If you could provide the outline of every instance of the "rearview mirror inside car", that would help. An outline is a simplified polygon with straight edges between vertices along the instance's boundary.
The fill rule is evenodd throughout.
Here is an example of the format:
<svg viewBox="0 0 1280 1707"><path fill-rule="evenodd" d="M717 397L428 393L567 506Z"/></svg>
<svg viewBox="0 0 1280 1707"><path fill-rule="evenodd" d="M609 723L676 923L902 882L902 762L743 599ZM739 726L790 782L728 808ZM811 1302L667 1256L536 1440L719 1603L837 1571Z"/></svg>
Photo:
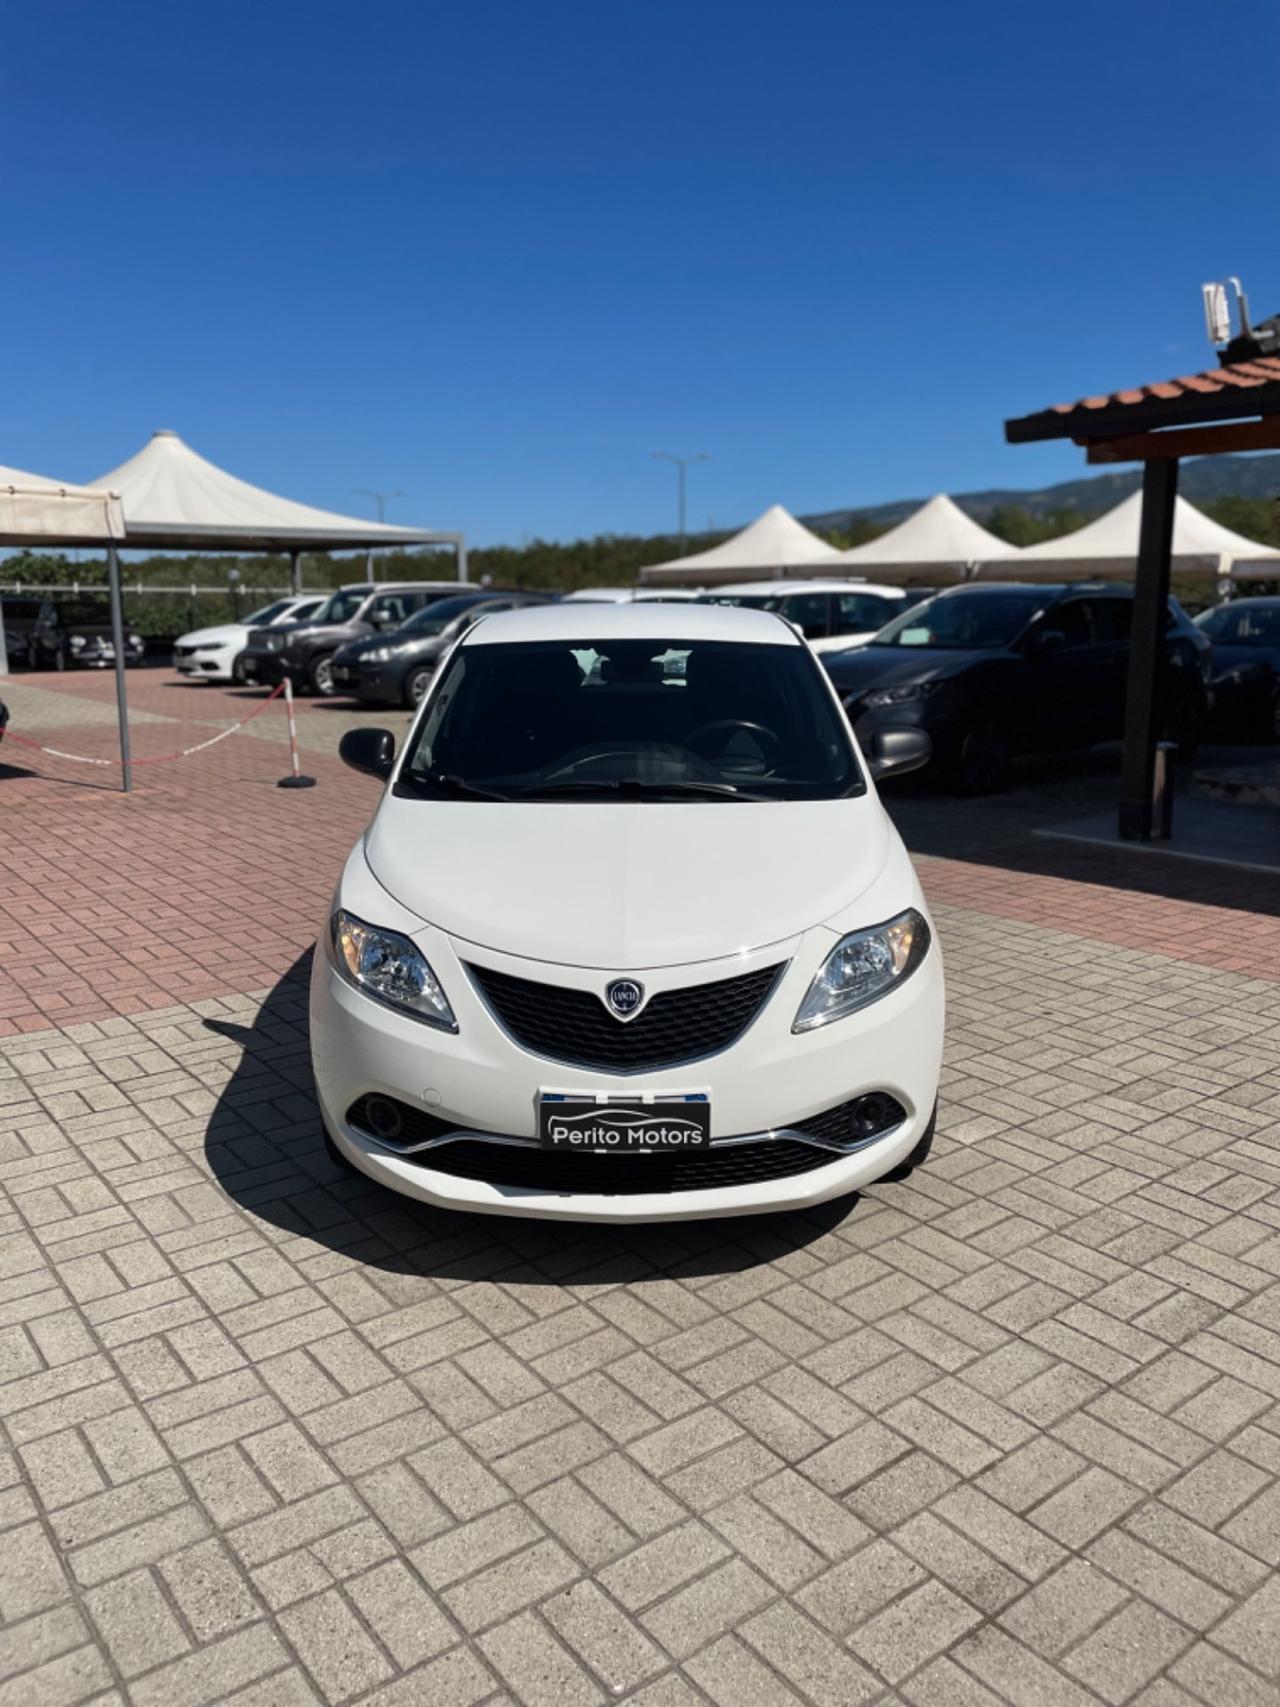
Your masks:
<svg viewBox="0 0 1280 1707"><path fill-rule="evenodd" d="M339 757L354 770L385 780L391 773L395 758L395 738L391 731L379 728L363 728L348 731L342 735L339 745Z"/></svg>
<svg viewBox="0 0 1280 1707"><path fill-rule="evenodd" d="M901 775L921 768L928 763L932 755L932 743L928 734L918 729L904 728L879 730L872 738L866 757L872 778L877 781L889 775Z"/></svg>
<svg viewBox="0 0 1280 1707"><path fill-rule="evenodd" d="M1066 648L1066 637L1062 630L1049 629L1040 632L1037 650L1042 654L1052 654L1060 652Z"/></svg>

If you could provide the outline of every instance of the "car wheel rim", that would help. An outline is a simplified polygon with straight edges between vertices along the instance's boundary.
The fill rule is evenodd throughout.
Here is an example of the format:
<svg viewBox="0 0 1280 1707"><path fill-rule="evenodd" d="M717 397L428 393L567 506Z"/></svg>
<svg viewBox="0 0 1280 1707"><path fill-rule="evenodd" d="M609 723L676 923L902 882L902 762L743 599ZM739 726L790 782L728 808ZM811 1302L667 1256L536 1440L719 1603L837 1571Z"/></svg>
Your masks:
<svg viewBox="0 0 1280 1707"><path fill-rule="evenodd" d="M420 705L426 693L428 684L428 676L418 672L412 679L410 685L410 697L412 705L416 707Z"/></svg>
<svg viewBox="0 0 1280 1707"><path fill-rule="evenodd" d="M330 695L333 691L332 665L330 660L326 658L319 661L315 667L313 673L314 684L318 692L323 695Z"/></svg>

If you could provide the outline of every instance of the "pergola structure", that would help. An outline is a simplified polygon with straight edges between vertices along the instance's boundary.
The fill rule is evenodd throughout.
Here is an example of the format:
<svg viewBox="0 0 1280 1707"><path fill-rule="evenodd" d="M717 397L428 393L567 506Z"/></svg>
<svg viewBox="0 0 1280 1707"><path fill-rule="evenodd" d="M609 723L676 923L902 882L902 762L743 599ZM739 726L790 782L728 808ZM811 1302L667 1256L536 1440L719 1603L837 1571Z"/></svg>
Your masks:
<svg viewBox="0 0 1280 1707"><path fill-rule="evenodd" d="M1261 354L1197 374L1087 398L1005 421L1005 437L1012 444L1068 439L1082 447L1091 466L1140 461L1144 468L1122 764L1119 835L1126 840L1145 841L1152 838L1157 745L1163 728L1165 656L1164 636L1170 580L1179 461L1184 457L1280 449L1280 357Z"/></svg>
<svg viewBox="0 0 1280 1707"><path fill-rule="evenodd" d="M249 484L201 456L172 430L159 430L131 457L93 483L120 495L126 520L129 547L157 550L276 552L290 555L293 591L301 592L300 561L302 552L364 549L370 552L426 544L446 544L454 550L458 581L468 579L465 537L461 534L392 526L321 510Z"/></svg>

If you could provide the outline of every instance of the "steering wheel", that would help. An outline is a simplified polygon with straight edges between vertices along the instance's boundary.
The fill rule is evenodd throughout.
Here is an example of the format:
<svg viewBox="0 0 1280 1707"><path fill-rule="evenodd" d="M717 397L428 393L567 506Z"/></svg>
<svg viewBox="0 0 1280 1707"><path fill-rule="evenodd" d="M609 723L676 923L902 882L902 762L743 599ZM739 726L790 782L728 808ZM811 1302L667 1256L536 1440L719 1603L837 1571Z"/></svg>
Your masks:
<svg viewBox="0 0 1280 1707"><path fill-rule="evenodd" d="M700 739L720 730L727 730L735 733L746 732L762 739L771 750L765 757L768 763L781 747L781 737L773 730L757 722L733 718L723 718L700 725L687 735L684 743L687 748L697 751L697 744Z"/></svg>

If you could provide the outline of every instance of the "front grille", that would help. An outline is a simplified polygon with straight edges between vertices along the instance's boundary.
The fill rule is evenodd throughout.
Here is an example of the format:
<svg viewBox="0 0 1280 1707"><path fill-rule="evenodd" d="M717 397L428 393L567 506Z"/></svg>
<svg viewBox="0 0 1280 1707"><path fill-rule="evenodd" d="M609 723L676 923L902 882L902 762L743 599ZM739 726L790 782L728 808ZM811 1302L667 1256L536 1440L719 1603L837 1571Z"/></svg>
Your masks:
<svg viewBox="0 0 1280 1707"><path fill-rule="evenodd" d="M636 1018L625 1024L613 1017L595 992L532 981L472 965L467 970L496 1015L514 1039L533 1053L568 1064L625 1072L668 1067L717 1053L738 1039L756 1017L782 973L780 964L728 979L657 993Z"/></svg>

